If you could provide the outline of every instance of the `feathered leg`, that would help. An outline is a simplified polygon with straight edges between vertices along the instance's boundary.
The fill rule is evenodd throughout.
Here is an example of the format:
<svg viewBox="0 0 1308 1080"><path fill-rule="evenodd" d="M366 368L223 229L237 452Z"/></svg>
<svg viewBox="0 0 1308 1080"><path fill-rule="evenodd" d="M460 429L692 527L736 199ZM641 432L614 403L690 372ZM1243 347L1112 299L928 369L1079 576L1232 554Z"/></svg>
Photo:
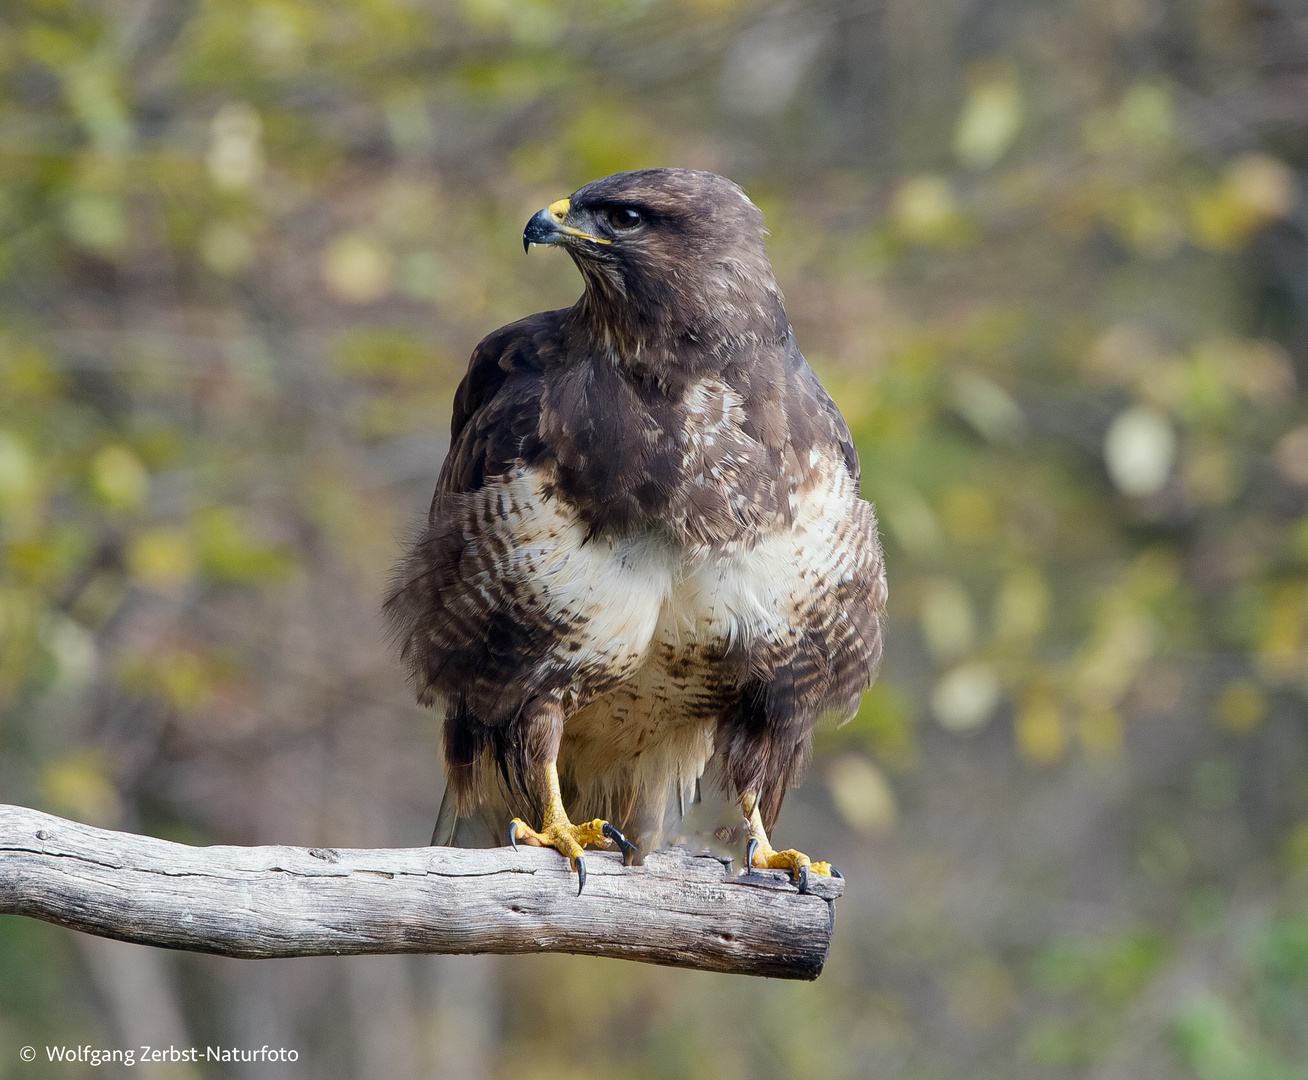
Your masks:
<svg viewBox="0 0 1308 1080"><path fill-rule="evenodd" d="M577 826L571 822L564 807L557 768L559 738L562 728L561 711L549 717L550 723L539 728L547 733L544 760L533 764L529 781L538 805L543 808L542 830L537 831L515 816L509 824L509 841L515 849L519 840L534 846L553 847L569 859L579 878L578 896L584 887L586 878L583 850L586 846L607 847L611 843L622 849L625 865L631 865L637 850L617 828L600 818Z"/></svg>

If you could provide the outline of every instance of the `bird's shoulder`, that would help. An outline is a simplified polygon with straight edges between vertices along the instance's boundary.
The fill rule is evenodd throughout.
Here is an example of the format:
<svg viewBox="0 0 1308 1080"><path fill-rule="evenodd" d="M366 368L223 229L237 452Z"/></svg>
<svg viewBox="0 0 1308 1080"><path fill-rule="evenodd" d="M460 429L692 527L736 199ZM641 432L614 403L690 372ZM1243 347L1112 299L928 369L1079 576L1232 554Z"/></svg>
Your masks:
<svg viewBox="0 0 1308 1080"><path fill-rule="evenodd" d="M840 460L857 484L860 477L860 465L852 434L841 412L798 347L793 331L788 331L784 342L751 358L751 363L730 366L725 373L726 381L743 402L743 432L767 449L791 485L804 487L810 473L832 458Z"/></svg>
<svg viewBox="0 0 1308 1080"><path fill-rule="evenodd" d="M467 370L455 394L450 427L450 448L437 485L437 494L471 491L481 487L487 477L502 474L526 454L531 454L540 416L541 390L546 371L562 354L562 325L568 309L536 313L506 325L487 335L474 349Z"/></svg>
<svg viewBox="0 0 1308 1080"><path fill-rule="evenodd" d="M802 417L792 421L791 441L802 440L810 446L824 447L839 453L856 484L860 478L860 464L852 434L844 417L813 369L800 352L792 333L789 339L787 356L792 378L808 407L802 409Z"/></svg>
<svg viewBox="0 0 1308 1080"><path fill-rule="evenodd" d="M846 468L857 483L860 465L847 424L787 329L784 338L742 349L715 372L688 373L672 385L638 377L608 356L569 341L566 309L535 314L495 330L476 347L454 400L450 449L439 479L433 513L445 495L471 492L518 469L538 470L586 524L588 530L626 532L645 521L667 517L702 540L733 538L787 513L788 498L820 483L831 465Z"/></svg>

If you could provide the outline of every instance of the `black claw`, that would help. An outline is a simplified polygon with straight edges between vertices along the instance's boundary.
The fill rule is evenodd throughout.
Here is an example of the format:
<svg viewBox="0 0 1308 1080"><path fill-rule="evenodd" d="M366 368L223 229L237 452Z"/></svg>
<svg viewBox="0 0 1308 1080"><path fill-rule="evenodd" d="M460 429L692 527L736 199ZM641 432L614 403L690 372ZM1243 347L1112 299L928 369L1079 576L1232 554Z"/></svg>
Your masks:
<svg viewBox="0 0 1308 1080"><path fill-rule="evenodd" d="M757 838L751 836L747 844L745 863L743 870L744 875L752 872L753 867L752 860L759 846L759 842Z"/></svg>
<svg viewBox="0 0 1308 1080"><path fill-rule="evenodd" d="M623 861L625 867L633 864L636 848L618 829L606 821L602 827L603 835L618 845L623 853Z"/></svg>
<svg viewBox="0 0 1308 1080"><path fill-rule="evenodd" d="M796 875L799 894L807 894L809 889L809 866L803 865L798 868Z"/></svg>
<svg viewBox="0 0 1308 1080"><path fill-rule="evenodd" d="M517 831L517 826L516 821L510 821L509 828L509 838L511 847L516 851L517 849L516 835Z"/></svg>
<svg viewBox="0 0 1308 1080"><path fill-rule="evenodd" d="M836 867L832 866L830 869L833 877L839 878L843 880L843 875Z"/></svg>
<svg viewBox="0 0 1308 1080"><path fill-rule="evenodd" d="M579 855L575 860L579 881L577 895L580 896L586 882L586 869L584 859Z"/></svg>

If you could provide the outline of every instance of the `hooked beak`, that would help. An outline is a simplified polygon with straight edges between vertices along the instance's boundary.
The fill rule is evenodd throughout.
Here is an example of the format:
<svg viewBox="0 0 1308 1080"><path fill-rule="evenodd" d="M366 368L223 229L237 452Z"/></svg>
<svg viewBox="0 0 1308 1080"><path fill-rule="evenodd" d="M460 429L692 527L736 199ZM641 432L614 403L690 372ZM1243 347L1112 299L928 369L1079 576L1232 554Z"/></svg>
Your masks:
<svg viewBox="0 0 1308 1080"><path fill-rule="evenodd" d="M572 237L600 244L610 244L609 240L592 235L565 223L571 209L569 199L562 199L541 210L530 219L523 233L524 251L528 251L532 244L553 245L563 242L565 238Z"/></svg>

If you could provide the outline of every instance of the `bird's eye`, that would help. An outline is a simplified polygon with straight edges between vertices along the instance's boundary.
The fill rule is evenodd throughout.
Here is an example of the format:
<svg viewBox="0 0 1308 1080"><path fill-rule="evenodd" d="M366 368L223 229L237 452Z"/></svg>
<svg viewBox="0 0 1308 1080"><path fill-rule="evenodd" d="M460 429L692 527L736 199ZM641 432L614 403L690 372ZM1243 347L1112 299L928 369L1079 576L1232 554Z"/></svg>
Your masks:
<svg viewBox="0 0 1308 1080"><path fill-rule="evenodd" d="M629 230L640 224L642 220L641 214L636 210L629 208L614 208L608 212L607 219L609 225L616 230Z"/></svg>

